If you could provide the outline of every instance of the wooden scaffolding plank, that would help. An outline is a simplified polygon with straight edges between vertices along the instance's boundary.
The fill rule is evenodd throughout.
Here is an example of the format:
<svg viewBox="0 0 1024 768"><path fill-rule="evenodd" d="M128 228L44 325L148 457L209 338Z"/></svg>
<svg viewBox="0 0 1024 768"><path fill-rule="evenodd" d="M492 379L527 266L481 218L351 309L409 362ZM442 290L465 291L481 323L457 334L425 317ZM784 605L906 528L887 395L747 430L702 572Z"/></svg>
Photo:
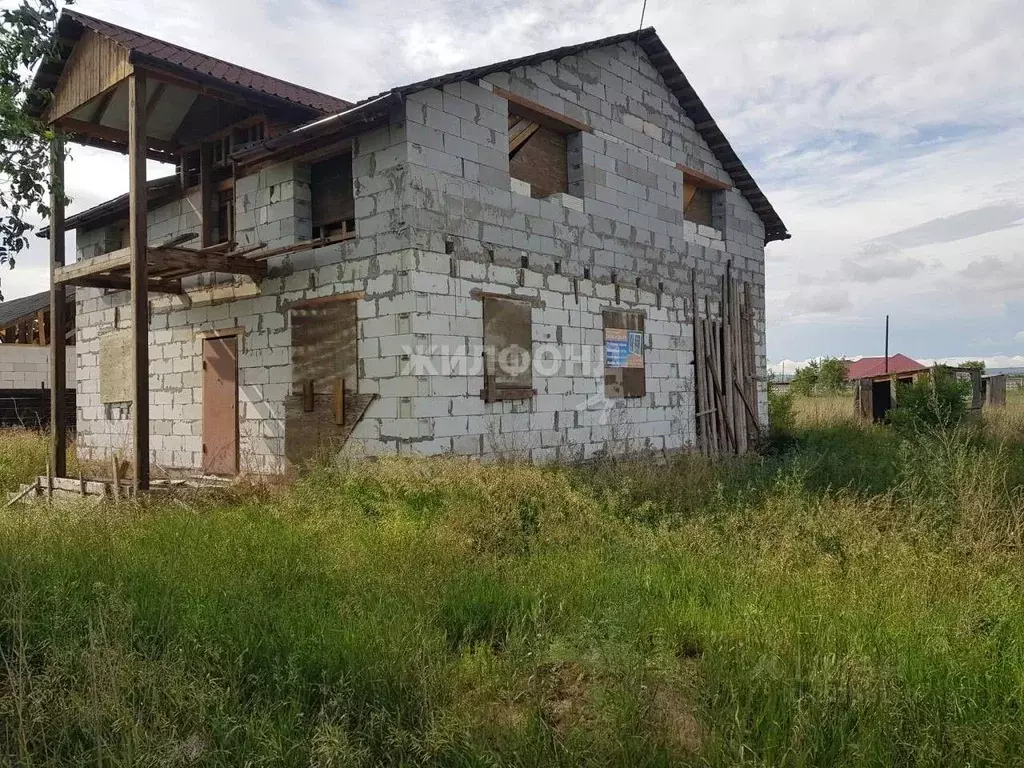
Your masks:
<svg viewBox="0 0 1024 768"><path fill-rule="evenodd" d="M693 332L694 366L693 380L694 384L695 436L695 443L702 454L708 455L707 430L705 425L707 414L707 410L704 402L705 394L701 371L703 364L703 348L698 310L698 303L696 287L696 270L691 268L690 273L691 295L691 317Z"/></svg>
<svg viewBox="0 0 1024 768"><path fill-rule="evenodd" d="M741 334L740 309L738 282L730 277L729 288L730 301L729 305L730 323L730 334L732 338L732 356L730 362L733 372L733 384L735 392L733 394L733 423L735 432L737 453L741 455L746 454L748 447L748 437L747 420L743 406L743 387L745 383L745 374L743 362L743 350Z"/></svg>
<svg viewBox="0 0 1024 768"><path fill-rule="evenodd" d="M731 442L730 450L739 452L739 444L736 438L735 419L735 398L733 386L734 376L732 328L731 317L731 292L732 288L731 271L731 261L727 261L725 274L721 281L721 292L722 344L721 348L723 365L722 370L723 381L718 382L719 388L724 391L725 415Z"/></svg>
<svg viewBox="0 0 1024 768"><path fill-rule="evenodd" d="M54 281L63 284L79 284L75 282L80 278L121 270L130 267L131 261L131 247L126 247L69 265L56 268L54 272Z"/></svg>

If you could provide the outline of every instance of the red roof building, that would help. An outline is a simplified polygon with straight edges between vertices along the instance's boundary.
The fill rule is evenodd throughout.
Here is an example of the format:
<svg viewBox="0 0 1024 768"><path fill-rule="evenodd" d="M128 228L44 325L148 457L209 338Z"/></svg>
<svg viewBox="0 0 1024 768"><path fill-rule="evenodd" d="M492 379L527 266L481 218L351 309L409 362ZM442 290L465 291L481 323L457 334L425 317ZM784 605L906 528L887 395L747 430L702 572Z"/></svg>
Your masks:
<svg viewBox="0 0 1024 768"><path fill-rule="evenodd" d="M913 373L928 369L928 367L902 354L889 355L887 369L885 357L866 357L848 364L847 373L847 379L851 381L859 379L889 375Z"/></svg>

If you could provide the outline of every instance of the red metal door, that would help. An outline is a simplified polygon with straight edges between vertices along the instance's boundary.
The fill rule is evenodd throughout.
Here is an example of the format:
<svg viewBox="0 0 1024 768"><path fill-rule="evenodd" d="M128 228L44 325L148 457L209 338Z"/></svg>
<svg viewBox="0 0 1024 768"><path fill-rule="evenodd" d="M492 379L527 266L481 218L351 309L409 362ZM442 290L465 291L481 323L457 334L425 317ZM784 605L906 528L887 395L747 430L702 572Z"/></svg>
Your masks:
<svg viewBox="0 0 1024 768"><path fill-rule="evenodd" d="M238 473L238 400L237 365L237 337L230 336L205 339L203 347L203 471L208 474L233 475Z"/></svg>

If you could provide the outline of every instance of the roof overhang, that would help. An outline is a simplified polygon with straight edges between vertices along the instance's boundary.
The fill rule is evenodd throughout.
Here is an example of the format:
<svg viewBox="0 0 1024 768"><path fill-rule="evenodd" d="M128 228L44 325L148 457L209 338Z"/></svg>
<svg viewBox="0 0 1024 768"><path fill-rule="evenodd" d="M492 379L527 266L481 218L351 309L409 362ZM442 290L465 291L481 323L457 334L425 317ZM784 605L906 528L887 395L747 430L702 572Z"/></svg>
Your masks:
<svg viewBox="0 0 1024 768"><path fill-rule="evenodd" d="M127 148L128 79L135 73L146 74L147 153L150 158L172 163L182 147L181 133L192 108L202 99L231 104L249 114L265 111L284 123L298 124L346 106L350 103L285 82L65 9L59 18L55 34L58 55L40 62L25 111L69 135L74 142L125 152Z"/></svg>

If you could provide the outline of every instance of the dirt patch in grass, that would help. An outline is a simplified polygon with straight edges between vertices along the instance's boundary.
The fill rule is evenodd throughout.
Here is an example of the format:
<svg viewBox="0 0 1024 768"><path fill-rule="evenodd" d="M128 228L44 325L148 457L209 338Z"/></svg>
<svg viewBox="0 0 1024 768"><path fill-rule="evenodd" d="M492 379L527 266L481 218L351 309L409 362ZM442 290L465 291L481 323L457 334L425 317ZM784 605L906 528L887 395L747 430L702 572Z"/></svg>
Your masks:
<svg viewBox="0 0 1024 768"><path fill-rule="evenodd" d="M588 718L588 703L589 681L587 672L577 662L563 661L544 665L538 671L538 679L541 689L541 717L560 737L566 737L572 729L584 724Z"/></svg>
<svg viewBox="0 0 1024 768"><path fill-rule="evenodd" d="M664 686L655 691L653 699L653 712L655 720L667 744L673 751L689 754L700 754L706 739L705 730L698 719L691 699L677 690Z"/></svg>

